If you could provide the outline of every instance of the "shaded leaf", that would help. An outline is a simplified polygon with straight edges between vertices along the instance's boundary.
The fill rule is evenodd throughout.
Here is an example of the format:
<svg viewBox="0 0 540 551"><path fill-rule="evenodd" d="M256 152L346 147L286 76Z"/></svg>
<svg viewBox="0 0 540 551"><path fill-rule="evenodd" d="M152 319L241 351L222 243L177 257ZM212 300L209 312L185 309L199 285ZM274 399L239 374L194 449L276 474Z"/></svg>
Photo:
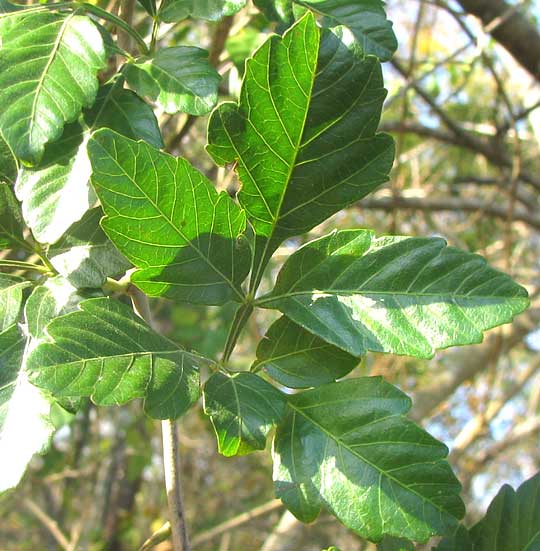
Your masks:
<svg viewBox="0 0 540 551"><path fill-rule="evenodd" d="M174 22L179 21L188 17L211 20L218 20L225 16L230 16L242 9L246 4L246 0L164 0L160 7L159 14L160 19L166 22Z"/></svg>
<svg viewBox="0 0 540 551"><path fill-rule="evenodd" d="M45 144L60 138L65 123L75 121L83 107L93 105L98 87L97 72L106 65L105 49L101 35L90 18L72 13L57 13L49 11L17 11L0 19L1 54L0 59L0 104L4 106L0 114L0 128L5 139L18 157L27 163L36 164L42 156Z"/></svg>
<svg viewBox="0 0 540 551"><path fill-rule="evenodd" d="M148 96L153 100L169 114L184 112L194 115L201 115L210 111L215 105L217 101L219 83L221 78L216 70L208 61L208 51L199 48L188 46L178 46L167 48L162 48L151 58L144 57L124 66L123 71L130 86L142 96Z"/></svg>
<svg viewBox="0 0 540 551"><path fill-rule="evenodd" d="M275 380L285 386L292 388L305 388L317 386L334 381L345 376L359 363L359 359L315 336L285 317L281 317L270 327L265 336L260 342L257 349L257 360L253 365L252 370L262 369Z"/></svg>
<svg viewBox="0 0 540 551"><path fill-rule="evenodd" d="M157 14L156 1L157 0L138 0L141 5L142 5L149 15L154 16Z"/></svg>
<svg viewBox="0 0 540 551"><path fill-rule="evenodd" d="M385 534L421 541L427 540L431 535L448 533L457 526L457 520L464 515L464 506L459 496L460 486L445 459L448 449L404 416L412 406L408 397L379 377L348 380L330 384L289 397L288 413L277 429L274 445L274 478L277 495L299 520L312 521L317 517L321 506L325 506L344 524L366 539L379 542Z"/></svg>
<svg viewBox="0 0 540 551"><path fill-rule="evenodd" d="M138 269L130 279L144 292L153 296L165 296L182 301L206 304L221 304L233 298L242 299L240 285L249 271L249 249L243 237L246 223L244 212L238 208L226 193L218 194L210 182L184 159L176 158L155 149L144 143L129 140L109 131L98 131L89 142L89 151L93 168L92 182L100 198L106 217L102 222L103 229L117 247Z"/></svg>
<svg viewBox="0 0 540 551"><path fill-rule="evenodd" d="M81 220L73 225L56 244L49 248L49 259L56 270L77 288L92 287L101 287L105 282L107 277L123 273L130 267L129 263L118 251L104 233L99 224L103 211L99 208L95 208L88 211Z"/></svg>
<svg viewBox="0 0 540 551"><path fill-rule="evenodd" d="M527 292L506 275L489 267L482 257L449 246L440 238L377 237L368 229L336 232L307 244L291 256L282 268L273 291L258 303L265 308L277 308L294 321L325 340L355 355L361 355L368 350L430 358L437 349L481 342L484 331L510 321L529 305Z"/></svg>
<svg viewBox="0 0 540 551"><path fill-rule="evenodd" d="M540 547L540 472L522 484L517 491L507 485L503 486L491 503L483 519L468 531L462 526L457 535L443 540L437 548L438 551L491 551L495 550L514 551L537 551Z"/></svg>
<svg viewBox="0 0 540 551"><path fill-rule="evenodd" d="M157 147L163 145L157 121L151 108L133 92L122 88L122 78L113 83L100 88L94 106L86 112L80 121L66 126L64 133L60 140L46 147L44 156L39 166L34 169L26 168L21 171L15 190L17 195L23 206L23 216L37 240L43 243L55 243L73 223L79 221L86 211L96 203L96 197L90 185L91 168L86 149L87 142L93 130L103 127L111 128L131 138L142 139Z"/></svg>
<svg viewBox="0 0 540 551"><path fill-rule="evenodd" d="M55 319L45 328L50 341L42 343L33 351L28 360L31 381L39 387L49 390L56 397L76 397L89 396L96 405L119 405L136 398L144 398L144 409L149 416L161 419L180 417L197 399L199 394L198 366L202 359L179 348L175 344L153 331L126 306L117 301L107 298L95 298L81 302L78 310Z"/></svg>
<svg viewBox="0 0 540 551"><path fill-rule="evenodd" d="M17 169L18 169L16 160L9 146L0 133L0 183L5 182L12 184L15 183L17 175Z"/></svg>
<svg viewBox="0 0 540 551"><path fill-rule="evenodd" d="M387 535L377 547L377 551L414 551L415 547L413 543L407 540L400 538L388 537Z"/></svg>
<svg viewBox="0 0 540 551"><path fill-rule="evenodd" d="M255 287L270 256L285 238L306 232L336 212L367 195L387 179L393 162L394 146L390 136L375 134L386 92L383 86L381 67L374 57L359 59L330 31L320 32L312 15L308 13L282 37L271 36L247 63L239 104L224 103L214 111L209 122L208 151L219 165L235 162L242 185L238 198L256 231L255 260L252 278Z"/></svg>
<svg viewBox="0 0 540 551"><path fill-rule="evenodd" d="M0 249L5 249L13 246L18 247L27 248L28 246L23 237L23 222L20 207L15 197L11 188L8 184L0 182Z"/></svg>
<svg viewBox="0 0 540 551"><path fill-rule="evenodd" d="M256 450L263 450L266 445L266 438L269 432L284 414L286 402L282 393L258 376L250 373L238 373L231 376L221 373L215 373L206 383L204 389L204 409L206 414L210 416L218 441L218 451L225 456L244 455Z"/></svg>
<svg viewBox="0 0 540 551"><path fill-rule="evenodd" d="M293 4L292 0L253 0L254 5L261 10L270 21L276 21L288 25L292 24L294 20L293 9Z"/></svg>
<svg viewBox="0 0 540 551"><path fill-rule="evenodd" d="M16 276L0 273L0 332L7 330L13 324L18 321L21 310L23 297L23 290L30 285L30 282Z"/></svg>

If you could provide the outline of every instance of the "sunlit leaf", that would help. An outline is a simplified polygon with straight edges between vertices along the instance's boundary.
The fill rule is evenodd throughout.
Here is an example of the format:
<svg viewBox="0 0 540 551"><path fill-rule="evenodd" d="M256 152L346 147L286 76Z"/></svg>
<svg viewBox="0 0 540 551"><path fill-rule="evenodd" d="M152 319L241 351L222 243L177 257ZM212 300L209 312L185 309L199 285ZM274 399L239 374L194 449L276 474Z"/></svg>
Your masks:
<svg viewBox="0 0 540 551"><path fill-rule="evenodd" d="M289 258L280 272L274 290L259 302L264 307L278 309L294 321L325 340L355 355L361 355L368 350L430 358L437 349L481 342L484 331L510 321L529 305L527 292L506 275L489 267L482 257L449 246L440 238L377 237L368 229L336 232L307 244Z"/></svg>
<svg viewBox="0 0 540 551"><path fill-rule="evenodd" d="M464 513L464 506L459 496L460 486L445 458L449 450L406 417L411 404L407 396L378 377L347 380L322 386L290 397L288 412L277 430L274 445L274 478L277 495L299 520L313 521L323 505L341 521L365 539L379 541L386 534L422 541L427 540L431 535L450 533Z"/></svg>
<svg viewBox="0 0 540 551"><path fill-rule="evenodd" d="M23 292L24 288L29 286L30 282L24 280L18 277L2 273L0 273L0 332L7 329L18 320L22 308Z"/></svg>
<svg viewBox="0 0 540 551"><path fill-rule="evenodd" d="M8 184L0 182L0 249L5 249L11 247L18 247L27 248L28 246L23 237L23 229L24 225L20 208L11 188Z"/></svg>
<svg viewBox="0 0 540 551"><path fill-rule="evenodd" d="M257 349L257 361L253 364L252 371L262 369L275 380L285 386L292 388L307 388L321 385L343 377L353 369L360 362L358 358L315 336L285 317L281 317L269 329L265 336L260 342Z"/></svg>
<svg viewBox="0 0 540 551"><path fill-rule="evenodd" d="M1 39L0 58L0 129L15 154L25 162L36 164L42 156L45 144L60 138L65 123L75 121L82 108L91 106L95 99L98 88L97 72L105 67L106 59L105 49L100 32L89 18L73 13L61 13L45 11L17 11L0 19L0 35Z"/></svg>
<svg viewBox="0 0 540 551"><path fill-rule="evenodd" d="M118 79L114 84L109 84L100 88L94 106L85 112L80 121L67 125L61 139L46 147L44 156L39 166L33 169L27 168L21 170L16 187L16 193L23 206L23 216L37 240L43 243L54 243L65 233L72 224L80 220L86 211L94 205L96 197L90 185L91 168L86 149L88 139L95 129L103 127L111 128L128 137L136 139L143 139L156 147L162 147L163 143L156 119L151 108L133 92L122 88L122 80Z"/></svg>
<svg viewBox="0 0 540 551"><path fill-rule="evenodd" d="M219 452L226 456L243 455L256 450L261 450L265 448L268 433L284 414L286 402L282 393L258 376L250 373L238 373L230 376L222 373L216 373L206 383L204 389L204 405L205 413L210 416L213 425L217 436Z"/></svg>
<svg viewBox="0 0 540 551"><path fill-rule="evenodd" d="M258 282L268 259L284 238L306 232L336 212L365 196L388 179L394 153L393 141L389 136L376 134L385 94L380 63L373 57L358 59L331 31L319 31L312 15L308 13L282 37L274 36L267 40L247 63L239 104L224 103L213 112L209 123L208 150L218 164L236 163L242 187L237 196L256 232L255 263L252 280Z"/></svg>
<svg viewBox="0 0 540 551"><path fill-rule="evenodd" d="M249 271L249 249L243 237L246 221L244 212L238 208L226 193L218 193L209 181L186 161L161 152L142 142L134 142L109 131L98 131L90 141L89 150L93 168L92 182L100 198L106 217L102 222L103 229L116 246L138 269L130 279L146 293L153 296L167 296L176 300L207 304L221 304L233 298L242 300L240 285Z"/></svg>
<svg viewBox="0 0 540 551"><path fill-rule="evenodd" d="M130 86L142 96L148 96L168 113L173 114L180 112L185 112L194 115L201 115L210 111L216 105L220 78L215 68L210 65L207 51L199 48L187 46L160 48L153 57L144 57L125 65L123 71Z"/></svg>
<svg viewBox="0 0 540 551"><path fill-rule="evenodd" d="M29 356L28 365L31 382L59 397L76 397L89 396L96 405L119 405L136 398L144 398L144 409L149 416L161 419L180 417L199 397L199 381L198 368L201 358L178 348L175 344L153 331L126 306L115 300L107 298L96 298L81 302L78 310L57 318L47 325L48 342L41 343Z"/></svg>
<svg viewBox="0 0 540 551"><path fill-rule="evenodd" d="M188 17L212 20L217 20L223 17L232 15L242 9L246 4L246 0L164 0L160 7L159 14L160 19L166 22L174 22L179 21Z"/></svg>
<svg viewBox="0 0 540 551"><path fill-rule="evenodd" d="M15 182L17 174L17 163L13 154L6 141L5 141L0 132L0 183L4 182L12 184Z"/></svg>

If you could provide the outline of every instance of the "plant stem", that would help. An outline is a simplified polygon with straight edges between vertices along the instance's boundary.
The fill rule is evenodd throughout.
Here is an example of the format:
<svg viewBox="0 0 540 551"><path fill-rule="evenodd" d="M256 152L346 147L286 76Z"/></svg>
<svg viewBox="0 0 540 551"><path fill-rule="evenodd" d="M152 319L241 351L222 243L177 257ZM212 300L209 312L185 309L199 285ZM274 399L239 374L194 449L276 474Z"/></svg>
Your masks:
<svg viewBox="0 0 540 551"><path fill-rule="evenodd" d="M52 270L47 266L41 266L27 262L22 261L10 260L0 260L0 267L9 267L16 268L24 270L32 270L37 271L41 273L48 273Z"/></svg>
<svg viewBox="0 0 540 551"><path fill-rule="evenodd" d="M226 364L230 358L240 334L250 317L254 309L253 304L250 302L241 305L237 310L231 326L229 332L222 359L223 364Z"/></svg>
<svg viewBox="0 0 540 551"><path fill-rule="evenodd" d="M164 420L161 422L162 434L163 458L164 465L165 481L172 538L173 551L191 551L185 520L181 488L179 442L177 426L175 420ZM134 311L153 328L153 322L147 296L134 286L130 286L127 291L131 298Z"/></svg>

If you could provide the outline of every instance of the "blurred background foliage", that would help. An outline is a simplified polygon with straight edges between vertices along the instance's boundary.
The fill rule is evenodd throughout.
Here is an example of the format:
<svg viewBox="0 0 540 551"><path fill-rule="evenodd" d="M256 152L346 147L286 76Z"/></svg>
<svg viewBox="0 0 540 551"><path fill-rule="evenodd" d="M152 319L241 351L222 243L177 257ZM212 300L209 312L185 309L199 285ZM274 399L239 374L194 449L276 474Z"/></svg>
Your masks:
<svg viewBox="0 0 540 551"><path fill-rule="evenodd" d="M391 181L371 197L338 214L304 238L309 240L337 227L371 227L381 234L442 235L452 244L479 253L527 287L533 298L531 310L512 325L491 332L481 345L439 353L432 362L371 354L358 369L364 374L381 374L414 397L413 416L451 448L450 459L463 485L463 496L468 505L468 523L478 518L504 481L516 486L540 469L540 302L540 74L531 74L493 37L498 26L517 14L539 31L540 7L537 1L508 2L509 13L488 25L463 10L460 2L440 0L388 0L387 7L401 45L395 58L384 67L389 93L381 127L396 136L397 158ZM19 490L0 499L0 551L59 549L78 551L134 551L167 520L158 424L143 417L139 402L120 408L96 408L89 404L74 417L58 411L58 430L49 453L35 459ZM199 407L192 409L181 421L183 486L188 525L196 551L317 551L335 545L344 551L373 550L374 546L360 540L325 514L309 527L299 524L273 501L270 458L268 452L233 458L218 457L212 428ZM161 26L158 41L164 45L188 44L205 47L222 75L221 99L237 97L246 57L271 33L279 30L250 3L237 15L215 23L189 20ZM234 308L194 307L156 299L152 304L156 323L164 335L215 359L223 347ZM216 186L234 194L239 185L233 170L215 168L205 151L207 118L158 113L167 151L185 157L216 182ZM234 368L249 369L257 343L271 322L272 312L259 311L245 332L233 357ZM151 21L139 4L134 4L134 24L143 36L151 34ZM301 240L285 243L274 257L273 275L281 262ZM97 0L100 6L115 12L121 2ZM166 540L154 548L167 551L171 546ZM65 536L67 546L60 544L55 534Z"/></svg>

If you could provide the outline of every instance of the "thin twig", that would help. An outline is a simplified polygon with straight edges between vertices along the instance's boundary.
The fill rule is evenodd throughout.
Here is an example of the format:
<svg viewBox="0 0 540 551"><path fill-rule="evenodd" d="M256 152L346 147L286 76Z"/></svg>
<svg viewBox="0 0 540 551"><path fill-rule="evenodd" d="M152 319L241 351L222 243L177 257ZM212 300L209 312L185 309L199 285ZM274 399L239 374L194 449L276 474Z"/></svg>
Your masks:
<svg viewBox="0 0 540 551"><path fill-rule="evenodd" d="M48 531L64 551L73 551L73 547L58 525L58 523L52 518L35 503L31 499L27 498L23 500L24 507L35 516Z"/></svg>

